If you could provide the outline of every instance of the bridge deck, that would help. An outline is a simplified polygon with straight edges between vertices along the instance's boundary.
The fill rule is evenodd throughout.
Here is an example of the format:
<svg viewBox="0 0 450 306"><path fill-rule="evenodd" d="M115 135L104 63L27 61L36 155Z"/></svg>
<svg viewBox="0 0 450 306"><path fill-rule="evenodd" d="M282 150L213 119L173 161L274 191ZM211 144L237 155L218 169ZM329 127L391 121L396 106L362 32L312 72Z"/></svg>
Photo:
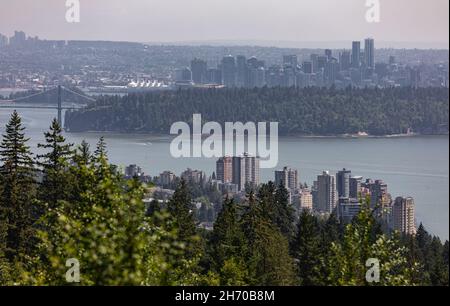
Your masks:
<svg viewBox="0 0 450 306"><path fill-rule="evenodd" d="M58 106L41 106L35 105L37 106L27 105L4 105L0 103L0 108L17 109L58 109ZM80 109L84 107L85 106L71 106L73 107L67 106L62 106L61 109L65 109L66 110L70 109L71 110L76 109Z"/></svg>

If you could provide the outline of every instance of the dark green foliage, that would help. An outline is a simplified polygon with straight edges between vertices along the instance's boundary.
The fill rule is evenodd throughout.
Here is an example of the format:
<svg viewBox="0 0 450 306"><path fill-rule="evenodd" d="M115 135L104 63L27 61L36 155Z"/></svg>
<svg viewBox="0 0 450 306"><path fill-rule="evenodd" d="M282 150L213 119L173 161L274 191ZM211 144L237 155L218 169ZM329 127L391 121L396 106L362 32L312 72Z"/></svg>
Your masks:
<svg viewBox="0 0 450 306"><path fill-rule="evenodd" d="M353 133L364 131L374 135L396 134L405 133L409 127L416 132L431 134L448 132L449 97L447 88L423 88L349 89L341 90L311 87L303 89L291 88L218 89L198 90L185 90L140 94L132 94L122 97L104 97L86 109L66 113L66 126L72 131L85 131L90 130L132 132L152 132L169 133L171 123L178 121L191 122L193 113L201 113L203 120L223 123L228 121L279 122L279 134L330 135Z"/></svg>
<svg viewBox="0 0 450 306"><path fill-rule="evenodd" d="M189 238L195 235L195 221L193 211L193 207L191 199L190 194L185 181L181 179L181 183L170 200L168 204L168 211L172 216L176 225L179 229L180 240L184 241L189 240Z"/></svg>
<svg viewBox="0 0 450 306"><path fill-rule="evenodd" d="M440 286L449 286L448 246L448 240L443 245L438 237L432 236L427 232L422 224L420 224L417 230L415 237L408 237L410 244L410 256L418 259L422 266L421 273L419 276L421 283L425 285Z"/></svg>
<svg viewBox="0 0 450 306"><path fill-rule="evenodd" d="M35 186L35 174L34 165L31 152L27 144L28 139L24 133L25 128L22 126L21 119L15 110L6 126L6 132L0 145L0 160L2 164L0 167L0 253L10 260L17 259L16 256L29 256L33 254L35 238L35 230L34 226L37 210L34 204Z"/></svg>
<svg viewBox="0 0 450 306"><path fill-rule="evenodd" d="M189 190L185 181L182 179L174 194L167 205L167 212L171 215L173 222L173 226L176 228L178 241L185 244L188 256L195 256L199 246L195 240L196 230L196 225L194 213L194 206L193 206Z"/></svg>
<svg viewBox="0 0 450 306"><path fill-rule="evenodd" d="M73 156L72 147L74 145L66 143L64 136L62 134L62 130L57 120L54 119L49 131L44 134L46 143L42 144L38 144L38 148L42 148L48 152L38 156L38 165L42 168L43 180L38 191L40 200L48 205L50 209L55 209L59 201L67 199L70 191L71 180L68 171L69 161Z"/></svg>
<svg viewBox="0 0 450 306"><path fill-rule="evenodd" d="M223 205L223 208L216 219L210 241L212 249L211 254L211 258L213 262L213 265L217 271L220 271L225 264L227 260L233 260L234 264L244 260L243 256L243 252L245 249L245 238L241 228L241 221L238 212L238 207L233 200L226 199Z"/></svg>
<svg viewBox="0 0 450 306"><path fill-rule="evenodd" d="M273 221L277 226L280 231L290 244L294 238L295 232L295 212L291 204L289 204L289 194L287 189L283 186L278 186L275 193L275 200L273 204L274 210L274 214Z"/></svg>
<svg viewBox="0 0 450 306"><path fill-rule="evenodd" d="M277 227L272 221L270 215L262 213L274 202L265 203L274 196L269 194L273 191L273 184L263 184L260 190L260 194L261 198L255 199L253 193L249 194L245 212L242 218L242 230L246 239L245 258L246 256L250 285L294 285L296 282L294 261L290 255L288 241L281 233ZM268 194L261 190L269 190Z"/></svg>
<svg viewBox="0 0 450 306"><path fill-rule="evenodd" d="M302 285L308 286L321 284L320 280L322 279L321 270L321 261L320 244L319 227L317 219L307 210L303 210L300 215L298 223L297 235L293 249L295 258L298 260L298 267L300 283Z"/></svg>

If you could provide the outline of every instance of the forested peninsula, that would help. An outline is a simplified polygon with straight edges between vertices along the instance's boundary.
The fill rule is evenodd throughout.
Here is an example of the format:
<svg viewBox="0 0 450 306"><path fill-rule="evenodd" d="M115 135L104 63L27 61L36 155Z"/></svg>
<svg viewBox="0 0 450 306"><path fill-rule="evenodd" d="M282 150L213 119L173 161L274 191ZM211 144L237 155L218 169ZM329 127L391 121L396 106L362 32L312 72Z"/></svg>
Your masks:
<svg viewBox="0 0 450 306"><path fill-rule="evenodd" d="M164 91L129 94L125 96L100 96L97 101L83 109L68 111L65 118L65 129L71 132L102 131L133 133L157 133L168 134L172 123L179 121L191 122L193 113L201 113L203 121L230 122L279 122L279 135L332 136L347 134L355 134L361 132L376 136L399 134L410 132L421 134L448 134L449 120L449 88L349 88L343 89L310 87L306 88L271 88L265 87L250 89L239 88L219 89L182 89L174 91Z"/></svg>

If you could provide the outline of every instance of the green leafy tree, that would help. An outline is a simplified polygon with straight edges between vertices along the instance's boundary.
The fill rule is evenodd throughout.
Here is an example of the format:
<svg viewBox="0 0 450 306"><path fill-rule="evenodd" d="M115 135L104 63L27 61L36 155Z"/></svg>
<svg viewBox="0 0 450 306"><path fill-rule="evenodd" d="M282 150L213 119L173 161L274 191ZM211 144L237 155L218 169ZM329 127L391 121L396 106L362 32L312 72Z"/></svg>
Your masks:
<svg viewBox="0 0 450 306"><path fill-rule="evenodd" d="M66 260L70 258L76 258L81 264L81 285L191 285L208 282L208 278L196 272L197 262L195 258L187 259L184 243L179 240L179 230L174 224L174 219L166 212L161 212L159 224L154 223L152 219L145 216L145 207L142 200L144 195L143 186L136 180L125 181L122 176L114 171L110 171L104 156L98 155L98 160L88 165L73 165L72 172L77 173L76 178L90 183L80 194L69 201L64 201L56 208L58 217L55 231L62 233L56 237L51 237L47 231L40 231L42 242L42 252L47 252L50 262L49 266L40 266L42 278L32 278L32 282L38 284L65 284ZM101 177L97 175L99 167L104 167ZM72 209L73 205L80 209Z"/></svg>
<svg viewBox="0 0 450 306"><path fill-rule="evenodd" d="M376 285L391 285L395 286L404 285L414 285L412 276L415 272L416 266L411 267L407 257L407 249L401 245L399 240L395 237L390 239L382 234L377 234L377 224L372 214L369 201L366 201L361 210L352 223L347 225L341 242L331 244L333 255L329 263L331 263L329 281L331 285L348 285L353 286ZM377 259L380 265L380 281L371 283L367 282L366 276L368 269L366 265L367 261L372 258Z"/></svg>
<svg viewBox="0 0 450 306"><path fill-rule="evenodd" d="M245 263L242 259L237 259L232 257L224 261L222 268L220 270L220 285L225 286L243 286L247 285L248 279L248 272Z"/></svg>

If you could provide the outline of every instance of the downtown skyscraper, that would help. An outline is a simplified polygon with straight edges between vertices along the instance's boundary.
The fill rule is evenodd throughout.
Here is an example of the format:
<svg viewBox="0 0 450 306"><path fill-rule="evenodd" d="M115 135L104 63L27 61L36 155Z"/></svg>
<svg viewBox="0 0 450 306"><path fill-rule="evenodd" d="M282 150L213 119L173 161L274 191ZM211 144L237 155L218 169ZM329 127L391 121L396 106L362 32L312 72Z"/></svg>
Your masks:
<svg viewBox="0 0 450 306"><path fill-rule="evenodd" d="M352 57L351 55L352 60L351 63L353 68L359 68L361 63L361 45L360 41L353 41L352 44Z"/></svg>
<svg viewBox="0 0 450 306"><path fill-rule="evenodd" d="M366 68L375 69L375 60L374 53L375 55L374 39L372 38L367 38L366 40L365 38L364 50L364 54L365 64Z"/></svg>
<svg viewBox="0 0 450 306"><path fill-rule="evenodd" d="M222 74L222 83L227 87L235 87L236 85L236 64L235 59L233 56L229 55L230 56L225 56L222 60L221 64Z"/></svg>
<svg viewBox="0 0 450 306"><path fill-rule="evenodd" d="M190 67L192 74L192 81L196 84L201 84L206 82L207 80L207 65L206 61L199 59L196 58L191 61L191 67Z"/></svg>

